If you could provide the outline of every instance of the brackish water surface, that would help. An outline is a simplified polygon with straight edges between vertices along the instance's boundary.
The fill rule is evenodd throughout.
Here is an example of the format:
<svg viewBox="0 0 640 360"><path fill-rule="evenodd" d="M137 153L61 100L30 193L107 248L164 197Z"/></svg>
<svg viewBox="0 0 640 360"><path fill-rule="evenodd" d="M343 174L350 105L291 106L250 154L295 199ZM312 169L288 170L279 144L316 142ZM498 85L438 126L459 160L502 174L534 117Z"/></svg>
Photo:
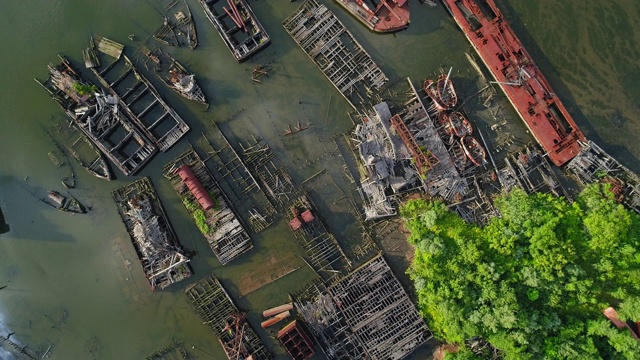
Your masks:
<svg viewBox="0 0 640 360"><path fill-rule="evenodd" d="M8 285L0 291L0 333L16 332L11 338L35 350L56 359L142 359L174 340L182 342L196 359L224 359L224 355L210 330L200 321L183 294L185 286L214 272L259 329L259 311L287 301L287 292L294 292L315 276L301 260L291 232L282 220L253 238L255 249L223 267L214 257L167 180L161 177L161 167L188 147L184 140L165 154L158 155L134 178L117 173L117 181L107 182L91 177L76 165L77 188L70 192L93 208L90 214L70 216L39 203L29 192L42 193L49 189L61 190L61 174L46 154L54 148L42 130L53 122L64 123L64 114L32 78L46 79L46 64L58 62L57 54L64 54L81 67L81 53L91 32L122 42L131 58L138 47L161 22L162 1L113 0L109 1L52 0L44 2L13 1L0 4L4 19L0 24L2 80L0 84L0 208L11 231L0 235L0 287ZM265 138L298 183L325 168L328 173L313 181L311 195L348 254L352 248L352 238L358 238L357 227L338 205L341 194L355 198L355 187L343 176L343 163L331 138L351 128L348 105L282 28L281 23L301 2L262 0L249 2L273 40L271 45L247 63L237 64L207 19L197 1L188 1L195 18L200 45L194 52L186 49L166 49L196 74L212 102L209 111L183 100L152 79L162 93L192 128L186 139L197 147L203 132L209 133L214 120L231 139L247 139L253 134ZM602 0L587 3L577 0L536 2L511 0L499 2L518 34L587 135L634 170L640 170L640 149L634 142L640 132L638 70L640 30L640 4L629 1L615 4ZM473 83L475 74L464 56L469 44L442 7L431 8L412 1L412 21L409 29L394 35L374 35L330 1L325 1L393 81L409 77L417 84L440 68L454 66L454 81ZM192 262L195 276L162 292L150 293L109 193L115 188L143 176L150 176L183 246L198 251ZM242 278L264 266L265 258L287 257L298 270L239 299L237 285ZM273 70L261 85L250 81L252 66L269 63ZM291 137L282 137L285 128L300 121L311 128ZM286 358L268 332L258 331L279 358ZM402 274L402 254L388 256ZM429 357L425 348L409 357L414 360Z"/></svg>

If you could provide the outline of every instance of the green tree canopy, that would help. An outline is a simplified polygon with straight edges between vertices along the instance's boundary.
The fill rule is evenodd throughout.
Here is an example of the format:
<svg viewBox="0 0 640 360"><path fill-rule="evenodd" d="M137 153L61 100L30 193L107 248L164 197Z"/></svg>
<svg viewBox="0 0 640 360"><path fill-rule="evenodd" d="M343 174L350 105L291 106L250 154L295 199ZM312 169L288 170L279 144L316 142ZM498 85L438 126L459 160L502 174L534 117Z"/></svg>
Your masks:
<svg viewBox="0 0 640 360"><path fill-rule="evenodd" d="M418 305L436 335L450 343L464 344L466 339L479 336L504 352L506 359L640 359L640 344L628 330L617 330L601 313L606 307L615 306L622 319L640 320L640 217L616 202L606 185L594 185L585 189L573 203L547 194L527 194L522 191L514 191L496 200L495 204L502 215L483 227L467 223L439 201L412 200L400 211L410 233L409 242L415 246L415 255L410 271L418 296ZM468 358L468 352L462 352L460 358Z"/></svg>

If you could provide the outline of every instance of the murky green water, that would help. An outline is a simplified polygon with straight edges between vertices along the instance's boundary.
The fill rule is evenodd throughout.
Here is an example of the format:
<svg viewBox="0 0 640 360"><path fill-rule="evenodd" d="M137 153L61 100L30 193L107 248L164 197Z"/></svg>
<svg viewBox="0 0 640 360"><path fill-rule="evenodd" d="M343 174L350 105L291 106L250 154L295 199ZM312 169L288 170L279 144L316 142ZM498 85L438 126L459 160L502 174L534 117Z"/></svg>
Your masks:
<svg viewBox="0 0 640 360"><path fill-rule="evenodd" d="M160 1L115 0L104 2L46 0L3 2L0 6L5 19L0 23L1 71L0 93L0 205L11 231L0 236L0 286L8 285L0 293L0 333L15 332L12 338L43 354L50 345L49 357L57 359L142 359L172 341L183 341L196 358L225 358L209 329L201 322L182 293L185 286L214 272L236 296L236 285L245 273L260 267L264 259L275 254L301 254L283 220L254 238L255 250L223 268L214 257L169 184L161 175L161 167L188 147L185 140L166 153L155 157L139 176L151 176L183 246L199 251L192 263L196 275L184 283L159 293L149 293L109 191L132 180L119 174L117 181L107 182L92 178L76 165L77 188L71 193L94 208L90 215L70 216L42 205L29 193L61 188L61 174L46 154L54 149L41 128L65 120L61 110L31 78L46 78L46 64L57 61L58 52L79 63L91 31L124 43L130 55L160 23ZM209 111L188 103L158 85L164 96L193 128L186 138L195 146L214 120L231 137L244 139L253 134L265 137L298 182L325 168L329 173L313 183L312 199L323 209L332 209L337 202L336 191L355 197L355 190L342 174L342 162L330 137L349 129L348 105L279 25L300 3L270 0L250 2L274 42L250 62L237 65L195 0L189 2L197 23L200 45L195 51L171 49L175 57L196 73L212 101ZM640 25L631 19L638 18L640 6L630 1L615 5L603 0L587 4L579 0L534 2L501 0L509 19L521 20L516 29L586 133L636 171L640 150L633 142L640 132L636 101L640 96L637 78ZM324 1L342 20L392 80L410 77L417 82L442 67L454 66L461 80L473 73L463 53L469 50L467 42L440 5L436 9L413 3L411 28L395 35L373 35L329 1ZM315 276L298 257L297 271L240 299L237 304L250 312L254 325L259 322L258 311L287 301L287 295ZM325 214L347 251L357 231L337 209L335 214ZM260 85L249 80L253 65L271 63L273 74ZM311 128L292 137L282 137L285 128L298 122L311 123ZM263 331L259 332L275 353L284 358L282 351ZM425 350L412 356L413 360L427 357ZM243 109L240 115L227 122L230 116ZM127 40L128 34L135 34L135 41Z"/></svg>

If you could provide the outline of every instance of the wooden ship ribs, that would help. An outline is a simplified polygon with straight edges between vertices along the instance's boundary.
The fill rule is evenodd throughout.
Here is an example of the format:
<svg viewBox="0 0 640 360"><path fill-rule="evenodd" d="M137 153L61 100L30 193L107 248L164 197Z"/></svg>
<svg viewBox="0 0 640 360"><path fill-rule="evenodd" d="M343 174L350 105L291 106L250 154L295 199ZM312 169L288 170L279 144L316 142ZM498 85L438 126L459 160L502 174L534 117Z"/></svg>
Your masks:
<svg viewBox="0 0 640 360"><path fill-rule="evenodd" d="M150 179L146 177L112 191L112 196L115 201L120 215L130 235L132 242L152 291L163 289L174 283L181 281L192 275L188 257L183 252Z"/></svg>
<svg viewBox="0 0 640 360"><path fill-rule="evenodd" d="M187 46L192 50L196 48L198 44L197 34L194 20L186 0L172 0L163 10L166 12L172 12L173 14L165 17L163 24L152 34L155 39L165 45L180 47ZM184 6L177 6L180 2Z"/></svg>
<svg viewBox="0 0 640 360"><path fill-rule="evenodd" d="M411 161L412 156L399 135L392 128L392 116L388 104L383 102L374 106L367 116L363 115L360 123L356 126L351 140L358 153L364 170L361 175L359 191L363 199L365 216L365 220L372 220L394 215L397 213L391 198L389 195L398 194L405 190L412 189L418 184L420 184L419 175Z"/></svg>
<svg viewBox="0 0 640 360"><path fill-rule="evenodd" d="M188 212L195 218L201 215L206 223L205 228L198 226L218 260L224 265L253 248L253 244L249 235L226 195L222 190L196 151L192 148L163 167L163 175L170 180L173 187L180 197ZM208 195L214 204L208 206L200 200ZM185 173L184 166L188 167ZM203 190L207 194L202 194Z"/></svg>
<svg viewBox="0 0 640 360"><path fill-rule="evenodd" d="M323 350L328 359L402 359L433 336L431 332L382 256L379 255L326 288L320 284L314 284L294 297L294 303L299 314L303 318Z"/></svg>
<svg viewBox="0 0 640 360"><path fill-rule="evenodd" d="M582 151L567 164L566 170L571 174L577 178L580 183L586 185L599 182L608 183L617 200L629 208L640 213L640 177L624 166L608 154L596 144L590 140L581 144Z"/></svg>
<svg viewBox="0 0 640 360"><path fill-rule="evenodd" d="M133 122L157 147L161 152L165 152L185 135L189 131L189 127L184 121L164 100L152 84L140 73L126 56L122 55L123 45L101 37L96 37L97 50L116 59L109 64L99 69L100 63L88 62L85 55L85 62L99 80L117 99L119 104L129 116ZM91 47L87 52L96 53Z"/></svg>
<svg viewBox="0 0 640 360"><path fill-rule="evenodd" d="M354 108L368 97L372 95L372 91L379 91L388 80L386 76L364 49L332 12L327 9L325 5L321 5L315 0L308 0L284 21L283 25L288 33L325 75L334 86Z"/></svg>
<svg viewBox="0 0 640 360"><path fill-rule="evenodd" d="M100 93L96 86L82 77L69 61L62 57L61 65L49 65L50 78L43 85L71 119L73 124L106 156L126 175L132 175L141 169L157 151L155 145L133 125L132 120L127 113L121 111L116 97ZM110 178L110 172L99 156L89 164L82 163L89 172L94 172L102 177ZM84 94L80 95L77 89L81 89Z"/></svg>
<svg viewBox="0 0 640 360"><path fill-rule="evenodd" d="M246 319L244 314L238 309L225 289L217 278L210 276L186 288L185 293L204 322L213 330L224 350L228 360L266 360L272 358L270 353Z"/></svg>
<svg viewBox="0 0 640 360"><path fill-rule="evenodd" d="M247 59L265 47L270 43L270 38L248 4L245 0L227 0L225 5L225 1L221 0L199 0L207 17L213 25L237 61L241 62Z"/></svg>

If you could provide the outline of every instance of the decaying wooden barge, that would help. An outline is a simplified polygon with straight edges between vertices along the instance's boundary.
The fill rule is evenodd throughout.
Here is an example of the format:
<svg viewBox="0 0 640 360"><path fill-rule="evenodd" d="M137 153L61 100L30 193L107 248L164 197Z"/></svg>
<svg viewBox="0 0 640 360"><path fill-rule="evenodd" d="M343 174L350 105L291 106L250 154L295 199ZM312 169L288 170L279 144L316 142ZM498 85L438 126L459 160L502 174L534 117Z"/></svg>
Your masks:
<svg viewBox="0 0 640 360"><path fill-rule="evenodd" d="M223 348L228 359L233 360L261 360L272 359L271 355L245 317L245 314L238 309L225 289L217 278L210 276L188 287L185 292L203 321L213 330Z"/></svg>
<svg viewBox="0 0 640 360"><path fill-rule="evenodd" d="M241 62L247 59L265 47L270 43L270 38L265 30L248 4L245 0L199 0L207 17L213 25L237 61Z"/></svg>
<svg viewBox="0 0 640 360"><path fill-rule="evenodd" d="M249 235L226 195L222 190L196 151L192 148L163 167L163 175L170 180L173 187L180 197L186 209L194 219L201 233L207 240L212 250L220 262L224 265L253 248L253 244Z"/></svg>
<svg viewBox="0 0 640 360"><path fill-rule="evenodd" d="M581 184L586 185L598 182L609 184L612 192L614 193L616 200L620 202L636 212L640 213L640 177L634 173L608 154L596 144L590 140L586 142L581 142L581 152L567 164L566 170L576 178Z"/></svg>
<svg viewBox="0 0 640 360"><path fill-rule="evenodd" d="M150 179L146 177L112 191L112 196L115 201L120 215L130 236L134 247L152 291L161 290L174 283L184 280L192 275L192 271L189 265L189 259L185 254L172 228Z"/></svg>
<svg viewBox="0 0 640 360"><path fill-rule="evenodd" d="M386 76L365 50L332 12L315 0L306 0L294 13L284 20L283 25L287 32L353 107L365 102L365 98L371 97L373 91L379 91L388 80Z"/></svg>
<svg viewBox="0 0 640 360"><path fill-rule="evenodd" d="M377 359L381 360L402 359L433 336L431 332L399 282L382 256L378 255L349 274L326 288L322 283L315 283L293 297L296 309L307 325L328 359Z"/></svg>
<svg viewBox="0 0 640 360"><path fill-rule="evenodd" d="M85 51L85 64L97 77L104 87L109 89L110 93L117 98L119 104L139 128L157 147L161 152L165 152L185 135L189 131L189 127L179 115L168 105L155 88L137 69L129 59L123 53L124 45L103 37L97 36L91 39L90 47ZM115 59L106 66L101 66L101 61L98 52L103 53Z"/></svg>
<svg viewBox="0 0 640 360"><path fill-rule="evenodd" d="M61 57L62 62L58 65L49 65L49 79L42 84L67 114L78 129L105 155L126 175L136 174L152 157L157 151L157 147L139 130L133 124L133 119L119 108L117 97L103 94L97 86L84 78L65 57ZM99 171L99 174L108 175L104 169L108 169L106 164L102 163L99 157L88 165L88 170Z"/></svg>

